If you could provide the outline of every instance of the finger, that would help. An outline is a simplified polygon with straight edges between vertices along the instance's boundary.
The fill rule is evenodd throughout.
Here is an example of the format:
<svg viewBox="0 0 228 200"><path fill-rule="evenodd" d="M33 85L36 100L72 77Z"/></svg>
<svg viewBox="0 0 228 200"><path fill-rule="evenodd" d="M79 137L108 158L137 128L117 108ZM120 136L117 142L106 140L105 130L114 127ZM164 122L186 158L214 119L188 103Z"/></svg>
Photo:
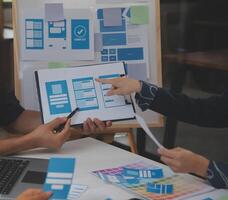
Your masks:
<svg viewBox="0 0 228 200"><path fill-rule="evenodd" d="M170 158L176 158L176 156L177 156L175 151L174 150L170 150L163 148L159 148L158 151L158 153L162 156Z"/></svg>
<svg viewBox="0 0 228 200"><path fill-rule="evenodd" d="M95 125L101 130L99 131L104 131L105 127L105 123L96 118L94 120Z"/></svg>
<svg viewBox="0 0 228 200"><path fill-rule="evenodd" d="M71 119L68 119L65 125L63 130L57 135L60 139L63 143L64 142L70 137L71 133L69 130L70 129Z"/></svg>
<svg viewBox="0 0 228 200"><path fill-rule="evenodd" d="M107 93L108 96L119 95L124 95L124 94L121 89L112 89L111 91L110 89Z"/></svg>
<svg viewBox="0 0 228 200"><path fill-rule="evenodd" d="M111 127L112 125L112 121L107 121L106 123L106 127Z"/></svg>
<svg viewBox="0 0 228 200"><path fill-rule="evenodd" d="M176 160L170 158L164 157L162 157L160 158L162 162L163 162L172 168L178 168L178 165Z"/></svg>
<svg viewBox="0 0 228 200"><path fill-rule="evenodd" d="M52 130L62 124L66 122L67 118L63 117L65 118L57 118L47 124L51 129Z"/></svg>
<svg viewBox="0 0 228 200"><path fill-rule="evenodd" d="M90 132L94 132L96 129L96 127L93 122L89 117L87 120L87 121L90 131Z"/></svg>
<svg viewBox="0 0 228 200"><path fill-rule="evenodd" d="M86 134L89 130L89 127L87 121L84 121L83 126L83 130Z"/></svg>
<svg viewBox="0 0 228 200"><path fill-rule="evenodd" d="M175 148L172 150L178 151L178 152L183 150L183 148L179 147Z"/></svg>
<svg viewBox="0 0 228 200"><path fill-rule="evenodd" d="M115 79L95 79L97 82L105 84L112 84L113 85L115 83Z"/></svg>
<svg viewBox="0 0 228 200"><path fill-rule="evenodd" d="M31 199L34 200L42 200L40 199L44 200L48 200L52 195L52 192L40 192L42 193L38 193Z"/></svg>

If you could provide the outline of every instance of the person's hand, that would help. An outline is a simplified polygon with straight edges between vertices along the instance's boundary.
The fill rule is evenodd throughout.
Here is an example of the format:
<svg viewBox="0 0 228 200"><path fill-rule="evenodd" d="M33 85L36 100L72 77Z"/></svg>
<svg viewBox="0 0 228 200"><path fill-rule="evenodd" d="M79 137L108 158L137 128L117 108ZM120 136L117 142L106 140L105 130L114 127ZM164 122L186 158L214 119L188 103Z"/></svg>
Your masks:
<svg viewBox="0 0 228 200"><path fill-rule="evenodd" d="M112 89L107 93L108 96L117 95L128 95L135 92L139 93L141 90L141 86L140 81L132 79L124 78L126 77L120 77L122 78L106 79L96 79L97 82L105 84L110 84L112 85Z"/></svg>
<svg viewBox="0 0 228 200"><path fill-rule="evenodd" d="M40 126L32 132L31 131L30 137L32 137L32 141L34 141L35 145L35 147L43 147L53 149L57 149L61 148L61 147L66 140L70 137L71 133L69 130L70 128L70 118L68 121L67 118L56 118L56 119L46 124ZM54 133L54 129L56 128L63 123L66 123L63 130L62 131L58 133Z"/></svg>
<svg viewBox="0 0 228 200"><path fill-rule="evenodd" d="M18 196L16 200L47 200L51 197L52 193L50 192L43 192L42 190L38 189L29 189L27 190L20 195Z"/></svg>
<svg viewBox="0 0 228 200"><path fill-rule="evenodd" d="M87 135L95 133L96 134L102 132L103 132L108 128L112 126L112 122L111 121L103 122L100 120L96 118L92 120L93 119L89 118L84 122L83 127L83 134Z"/></svg>
<svg viewBox="0 0 228 200"><path fill-rule="evenodd" d="M201 156L190 151L186 150L182 148L175 148L171 150L170 150L162 148L158 149L158 152L161 156L161 160L171 168L174 172L181 173L194 173L205 178L209 163L209 160L208 160L202 156Z"/></svg>

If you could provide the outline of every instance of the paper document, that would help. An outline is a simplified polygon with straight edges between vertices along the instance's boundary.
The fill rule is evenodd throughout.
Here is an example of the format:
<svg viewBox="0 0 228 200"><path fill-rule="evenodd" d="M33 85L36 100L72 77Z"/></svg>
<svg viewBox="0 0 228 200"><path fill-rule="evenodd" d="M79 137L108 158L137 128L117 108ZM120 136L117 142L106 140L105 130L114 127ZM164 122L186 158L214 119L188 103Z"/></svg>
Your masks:
<svg viewBox="0 0 228 200"><path fill-rule="evenodd" d="M146 133L154 142L159 148L164 148L163 145L160 144L160 143L153 134L148 127L146 123L142 117L136 114L135 115L136 119L140 125Z"/></svg>
<svg viewBox="0 0 228 200"><path fill-rule="evenodd" d="M67 117L76 107L80 110L78 114L72 117L71 125L76 125L83 124L88 117L94 118L98 118L103 121L116 120L125 120L134 119L134 111L133 104L129 102L122 96L115 95L113 96L108 96L107 93L111 88L112 84L103 84L96 81L97 78L110 79L119 77L125 73L124 63L111 63L109 64L104 64L58 69L48 69L38 70L36 73L36 79L42 113L44 123L50 122L57 117Z"/></svg>

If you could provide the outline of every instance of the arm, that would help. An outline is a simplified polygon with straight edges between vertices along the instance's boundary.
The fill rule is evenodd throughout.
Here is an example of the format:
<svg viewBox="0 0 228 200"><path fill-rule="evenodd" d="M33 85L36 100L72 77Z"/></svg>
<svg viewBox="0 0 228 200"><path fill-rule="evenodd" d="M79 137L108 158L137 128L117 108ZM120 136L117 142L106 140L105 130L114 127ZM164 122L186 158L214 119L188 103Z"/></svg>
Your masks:
<svg viewBox="0 0 228 200"><path fill-rule="evenodd" d="M40 125L41 125L41 117L40 112L25 110L16 118L16 120L11 123L4 128L9 132L16 133L23 133L21 134L27 133L32 131Z"/></svg>
<svg viewBox="0 0 228 200"><path fill-rule="evenodd" d="M174 172L181 173L193 173L202 177L207 178L211 185L217 188L228 188L228 164L227 164L220 162L210 161L204 157L187 150L180 148L170 149L172 150L164 149L159 149L158 152L161 156L161 160L171 168Z"/></svg>
<svg viewBox="0 0 228 200"><path fill-rule="evenodd" d="M150 109L162 114L168 116L178 119L177 120L197 125L201 126L210 127L228 127L228 93L221 96L214 96L209 98L203 99L197 99L191 98L183 94L176 94L169 91L144 82L142 82L142 89L140 93L136 94L136 99L138 104L143 110Z"/></svg>
<svg viewBox="0 0 228 200"><path fill-rule="evenodd" d="M106 84L112 84L113 88L109 91L108 95L126 95L131 93L136 92L136 101L139 106L143 110L150 109L166 116L172 117L180 121L181 121L201 126L214 127L219 127L223 128L228 126L228 92L221 96L215 96L205 99L194 99L182 94L176 94L164 89L158 87L152 84L141 81L131 79L123 78L118 78L116 79L99 79L96 81Z"/></svg>
<svg viewBox="0 0 228 200"><path fill-rule="evenodd" d="M64 118L57 118L51 122L44 125L41 125L31 132L23 136L15 137L17 138L4 139L0 140L0 155L9 155L18 152L26 150L40 147L52 149L59 149L68 138L70 137L71 133L69 130L70 128L70 120L66 121L68 119ZM66 124L64 128L60 133L56 134L52 131L57 127L61 124L66 122L66 123Z"/></svg>
<svg viewBox="0 0 228 200"><path fill-rule="evenodd" d="M16 200L48 200L52 195L52 193L50 192L43 192L42 190L36 189L28 189L20 195L18 196Z"/></svg>

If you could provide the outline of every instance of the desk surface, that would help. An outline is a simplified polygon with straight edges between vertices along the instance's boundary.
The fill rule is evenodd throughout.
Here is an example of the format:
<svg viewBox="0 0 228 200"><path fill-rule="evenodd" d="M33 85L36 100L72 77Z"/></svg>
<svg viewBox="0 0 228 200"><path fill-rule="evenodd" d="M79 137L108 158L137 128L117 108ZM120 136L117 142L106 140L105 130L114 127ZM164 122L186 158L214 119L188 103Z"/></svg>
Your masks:
<svg viewBox="0 0 228 200"><path fill-rule="evenodd" d="M65 155L71 155L76 157L77 159L76 176L75 183L79 184L88 185L89 189L82 195L80 199L85 200L91 199L96 200L103 200L109 197L115 200L125 200L134 197L133 195L113 185L103 183L100 179L89 173L93 170L96 170L105 168L109 168L136 162L140 160L143 161L150 162L164 168L168 170L169 169L165 166L150 160L129 152L123 150L104 143L90 138L82 139L66 143L63 147L62 150L57 153L57 156ZM19 155L25 157L46 158L50 158L54 154L48 150L44 150L35 150L24 152ZM189 174L185 176L190 176Z"/></svg>
<svg viewBox="0 0 228 200"><path fill-rule="evenodd" d="M181 53L175 54L170 54L164 55L164 57L165 61L178 63L180 64L184 64L201 67L204 68L220 70L228 71L228 49L224 49L222 50L209 51L201 52Z"/></svg>

